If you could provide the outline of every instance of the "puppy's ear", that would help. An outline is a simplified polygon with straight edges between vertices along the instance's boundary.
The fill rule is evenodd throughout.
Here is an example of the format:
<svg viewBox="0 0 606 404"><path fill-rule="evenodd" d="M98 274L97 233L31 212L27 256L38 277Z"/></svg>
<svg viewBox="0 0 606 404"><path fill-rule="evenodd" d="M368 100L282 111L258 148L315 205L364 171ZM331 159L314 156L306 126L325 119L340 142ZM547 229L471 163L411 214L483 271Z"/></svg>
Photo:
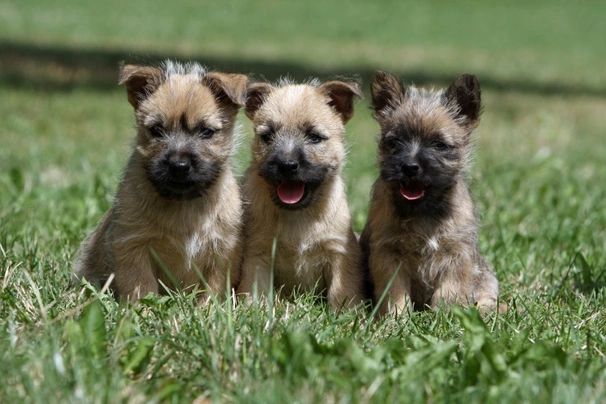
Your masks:
<svg viewBox="0 0 606 404"><path fill-rule="evenodd" d="M397 77L390 73L378 70L374 73L371 85L372 107L375 111L375 116L389 106L395 106L403 100L405 91L401 83Z"/></svg>
<svg viewBox="0 0 606 404"><path fill-rule="evenodd" d="M234 74L215 72L210 72L203 77L202 81L211 91L218 101L227 101L237 108L238 108L244 105L246 100L246 87L248 83L248 76L241 74Z"/></svg>
<svg viewBox="0 0 606 404"><path fill-rule="evenodd" d="M330 98L328 104L338 112L343 122L346 123L350 120L354 113L354 108L353 104L354 98L363 98L363 94L362 94L358 83L347 81L329 81L322 84L318 89Z"/></svg>
<svg viewBox="0 0 606 404"><path fill-rule="evenodd" d="M127 65L123 65L121 68L119 78L119 84L126 84L128 102L137 110L141 102L156 90L165 80L165 75L161 69L149 66Z"/></svg>
<svg viewBox="0 0 606 404"><path fill-rule="evenodd" d="M265 101L268 94L273 90L273 86L267 83L257 82L258 83L253 83L248 86L245 110L246 116L252 121L256 112L261 106Z"/></svg>
<svg viewBox="0 0 606 404"><path fill-rule="evenodd" d="M479 119L481 112L481 94L479 81L477 80L476 76L468 74L464 74L453 82L446 91L445 96L447 104L456 104L458 107L458 113L457 117L464 117L464 121L463 125L469 130L473 130L479 123Z"/></svg>

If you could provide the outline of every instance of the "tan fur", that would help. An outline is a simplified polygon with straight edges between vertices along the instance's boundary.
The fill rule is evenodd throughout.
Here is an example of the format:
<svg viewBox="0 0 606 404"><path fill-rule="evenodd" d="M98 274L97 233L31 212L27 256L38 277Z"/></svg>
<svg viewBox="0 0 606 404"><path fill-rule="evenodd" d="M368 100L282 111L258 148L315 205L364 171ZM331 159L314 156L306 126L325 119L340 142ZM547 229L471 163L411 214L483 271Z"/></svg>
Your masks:
<svg viewBox="0 0 606 404"><path fill-rule="evenodd" d="M244 103L246 76L206 72L197 65L182 66L168 62L164 70L151 67L127 65L122 68L121 83L126 83L129 102L134 106L138 130L136 144L115 197L114 206L105 214L96 230L83 242L75 264L75 275L93 282L104 282L112 272L116 275L112 287L118 297L135 301L151 292L160 293L164 291L159 281L171 288L177 287L190 288L199 284L201 289L206 289L195 268L201 272L211 292L223 297L229 285L233 287L238 280L242 253L241 230L241 200L238 186L229 163L235 146L234 127L238 106ZM186 150L201 159L220 162L222 169L213 184L198 197L183 200L166 198L160 195L147 177L145 165L163 153L168 146L163 142L154 141L147 128L160 122L167 132L175 134L170 140L170 146L183 147L179 142L197 145L193 150ZM182 129L183 122L192 127L201 123L216 130L216 135L205 141L191 141L193 135ZM168 270L178 285L174 284L164 270ZM209 295L202 294L199 300L206 301Z"/></svg>
<svg viewBox="0 0 606 404"><path fill-rule="evenodd" d="M257 286L259 293L267 293L270 287L272 266L274 273L273 285L287 297L296 289L326 294L329 305L333 308L357 306L363 299L363 278L361 268L361 252L352 228L345 187L341 174L346 155L346 146L344 125L354 112L350 100L355 96L361 96L355 83L329 82L322 85L315 83L299 85L288 83L275 87L265 83L258 83L249 88L249 100L247 104L247 114L252 119L256 134L252 150L252 162L244 177L243 192L245 199L245 223L246 245L242 273L242 281L237 292L249 296ZM286 210L276 205L271 195L276 192L275 187L259 174L260 168L274 149L261 141L259 135L271 122L290 137L283 141L282 145L298 141L305 135L303 128L312 125L327 138L319 144L303 146L312 163L328 167L329 173L324 181L314 193L314 198L310 205L300 210ZM335 87L349 93L344 101L334 99ZM278 241L274 262L271 254L274 238Z"/></svg>
<svg viewBox="0 0 606 404"><path fill-rule="evenodd" d="M361 243L374 286L374 297L376 302L385 294L379 309L380 314L407 312L409 306L414 303L415 308L424 309L426 305L434 307L440 304L475 304L482 308L495 308L498 292L498 282L491 269L482 258L477 247L477 222L472 201L463 176L470 151L470 133L477 124L477 118L465 117L442 92L419 92L416 88L409 89L407 94L394 77L386 73L378 72L372 87L377 118L382 130L382 138L391 136L403 127L406 133L414 133L412 144L422 144L428 140L423 137L440 135L442 140L452 145L460 157L454 160L443 159L440 163L455 176L455 186L447 195L447 212L440 216L417 214L401 215L393 201L400 197L396 186L380 176L374 184L367 224L361 237ZM381 167L395 157L384 148L377 157Z"/></svg>

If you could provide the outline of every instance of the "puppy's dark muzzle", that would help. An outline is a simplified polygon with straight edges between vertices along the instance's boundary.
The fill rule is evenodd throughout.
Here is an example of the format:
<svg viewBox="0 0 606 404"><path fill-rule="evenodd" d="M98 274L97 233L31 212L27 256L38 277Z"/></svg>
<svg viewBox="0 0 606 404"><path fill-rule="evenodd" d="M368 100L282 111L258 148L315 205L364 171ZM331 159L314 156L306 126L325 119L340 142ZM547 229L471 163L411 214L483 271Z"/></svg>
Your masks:
<svg viewBox="0 0 606 404"><path fill-rule="evenodd" d="M193 165L191 157L184 155L172 155L166 160L166 164L171 181L184 182L188 181L188 179L192 170L192 165Z"/></svg>
<svg viewBox="0 0 606 404"><path fill-rule="evenodd" d="M408 177L413 178L420 176L421 172L421 167L416 163L404 163L401 167L402 173Z"/></svg>
<svg viewBox="0 0 606 404"><path fill-rule="evenodd" d="M293 160L277 160L275 163L277 167L278 173L286 177L289 177L297 173L297 172L299 168L299 164L297 161Z"/></svg>

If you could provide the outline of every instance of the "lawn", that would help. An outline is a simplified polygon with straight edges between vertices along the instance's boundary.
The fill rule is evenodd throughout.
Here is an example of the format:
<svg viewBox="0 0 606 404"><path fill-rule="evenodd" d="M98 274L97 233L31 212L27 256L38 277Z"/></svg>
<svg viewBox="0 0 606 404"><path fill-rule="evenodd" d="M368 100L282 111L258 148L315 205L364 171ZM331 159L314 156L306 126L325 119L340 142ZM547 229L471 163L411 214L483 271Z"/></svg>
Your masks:
<svg viewBox="0 0 606 404"><path fill-rule="evenodd" d="M146 2L57 0L52 2L0 1L0 369L0 402L394 402L603 402L606 398L606 206L606 123L606 55L604 49L606 6L600 2L511 1L496 5L478 1L314 1ZM508 312L481 317L474 309L438 310L379 320L351 312L333 313L308 295L251 308L216 302L200 309L192 296L151 297L135 307L120 305L110 297L85 288L70 288L71 263L78 246L110 206L133 139L133 115L124 90L116 84L119 60L152 61L168 58L199 61L211 67L273 79L288 74L295 78L355 76L362 80L367 97L356 105L356 114L347 127L350 150L346 178L355 229L364 227L370 190L376 174L375 157L378 128L368 107L368 82L374 68L387 69L418 85L444 86L463 73L476 73L483 87L484 108L470 180L481 221L480 249L498 275ZM238 156L238 173L248 164L249 143L245 142ZM241 114L244 133L251 137L247 118Z"/></svg>

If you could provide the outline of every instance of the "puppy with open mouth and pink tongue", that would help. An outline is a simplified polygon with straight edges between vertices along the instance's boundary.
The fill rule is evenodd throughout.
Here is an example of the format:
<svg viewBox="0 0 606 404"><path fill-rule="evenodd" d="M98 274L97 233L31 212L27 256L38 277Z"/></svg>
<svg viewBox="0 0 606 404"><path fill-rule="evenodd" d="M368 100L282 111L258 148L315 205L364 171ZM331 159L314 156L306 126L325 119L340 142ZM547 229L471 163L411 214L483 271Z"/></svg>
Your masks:
<svg viewBox="0 0 606 404"><path fill-rule="evenodd" d="M401 196L405 198L406 200L411 201L419 200L425 195L425 190L422 184L414 184L410 185L402 185L400 188L400 192Z"/></svg>
<svg viewBox="0 0 606 404"><path fill-rule="evenodd" d="M279 199L285 204L292 205L296 204L302 200L305 192L305 184L300 181L284 181L278 186L277 191Z"/></svg>
<svg viewBox="0 0 606 404"><path fill-rule="evenodd" d="M478 245L478 221L466 178L473 145L472 133L479 124L481 111L481 95L479 81L475 76L467 74L459 77L446 90L425 89L403 84L394 74L382 71L376 71L371 86L373 115L380 128L377 159L380 173L373 186L367 223L360 239L364 255L364 265L368 269L374 289L374 299L379 315L397 314L400 318L408 314L409 310L422 310L455 304L477 306L480 310L507 309L497 305L499 286L498 280L492 268L483 258Z"/></svg>
<svg viewBox="0 0 606 404"><path fill-rule="evenodd" d="M364 300L364 280L361 251L351 226L351 220L342 173L346 155L345 123L352 117L354 99L361 96L358 83L345 81L311 82L299 84L284 80L276 84L260 82L249 85L245 113L251 119L255 133L252 148L252 162L243 179L242 189L245 205L245 251L242 269L242 277L238 290L239 295L250 299L267 294L272 284L284 297L299 291L323 295L332 308L355 307Z"/></svg>

